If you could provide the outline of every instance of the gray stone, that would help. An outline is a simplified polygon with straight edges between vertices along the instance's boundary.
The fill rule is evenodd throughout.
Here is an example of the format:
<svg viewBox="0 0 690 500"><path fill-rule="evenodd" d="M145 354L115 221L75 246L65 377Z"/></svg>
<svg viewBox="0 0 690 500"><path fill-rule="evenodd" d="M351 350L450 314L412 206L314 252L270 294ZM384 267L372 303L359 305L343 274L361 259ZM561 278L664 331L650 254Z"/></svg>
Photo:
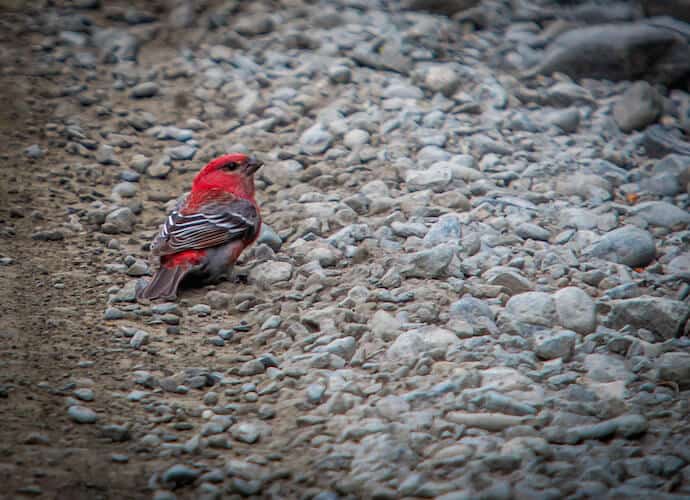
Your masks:
<svg viewBox="0 0 690 500"><path fill-rule="evenodd" d="M424 81L426 87L433 92L439 92L448 97L452 96L461 84L462 80L456 65L452 64L432 65L427 71Z"/></svg>
<svg viewBox="0 0 690 500"><path fill-rule="evenodd" d="M78 405L73 405L68 408L68 414L71 419L75 422L82 424L90 424L94 423L98 420L98 416L95 411L87 407Z"/></svg>
<svg viewBox="0 0 690 500"><path fill-rule="evenodd" d="M643 22L633 23L607 24L572 29L558 36L549 46L541 62L534 71L549 75L555 72L562 72L574 78L597 78L613 80L628 80L632 81L643 79L651 82L672 83L688 73L690 69L690 55L687 49L687 41L677 32Z"/></svg>
<svg viewBox="0 0 690 500"><path fill-rule="evenodd" d="M232 427L230 431L232 437L238 441L248 444L253 444L257 442L260 437L260 433L258 427L254 424L247 422L240 422Z"/></svg>
<svg viewBox="0 0 690 500"><path fill-rule="evenodd" d="M530 223L521 223L516 229L516 234L522 238L527 239L531 239L539 241L548 241L551 235L549 231L538 225Z"/></svg>
<svg viewBox="0 0 690 500"><path fill-rule="evenodd" d="M440 245L431 249L425 250L402 256L402 264L401 275L410 278L436 278L442 276L448 267L456 251L455 245Z"/></svg>
<svg viewBox="0 0 690 500"><path fill-rule="evenodd" d="M476 323L480 321L480 318L486 318L493 321L494 315L488 304L484 300L469 296L464 296L459 300L450 305L450 317L460 318L471 323Z"/></svg>
<svg viewBox="0 0 690 500"><path fill-rule="evenodd" d="M585 250L585 254L590 257L594 257L603 259L633 267L643 267L650 263L656 256L656 247L653 238L649 232L632 226L625 226L607 233L596 242L590 246Z"/></svg>
<svg viewBox="0 0 690 500"><path fill-rule="evenodd" d="M142 98L149 98L154 96L158 94L159 90L158 85L154 82L143 82L133 87L130 93L130 97L139 99Z"/></svg>
<svg viewBox="0 0 690 500"><path fill-rule="evenodd" d="M574 331L563 330L559 331L543 331L534 335L534 350L538 357L542 359L549 360L557 358L562 358L567 361L572 356L577 338L577 334Z"/></svg>
<svg viewBox="0 0 690 500"><path fill-rule="evenodd" d="M199 471L190 467L181 464L177 464L168 468L162 475L162 482L175 488L178 488L192 483L199 477L200 473Z"/></svg>
<svg viewBox="0 0 690 500"><path fill-rule="evenodd" d="M651 201L638 204L632 212L652 225L673 228L679 226L687 226L690 222L690 212L670 203L662 201Z"/></svg>
<svg viewBox="0 0 690 500"><path fill-rule="evenodd" d="M189 160L193 159L196 153L197 149L194 147L187 145L182 145L175 147L166 149L165 153L169 156L171 160L175 161L182 160Z"/></svg>
<svg viewBox="0 0 690 500"><path fill-rule="evenodd" d="M579 333L585 334L593 332L596 327L596 314L594 300L582 290L576 287L567 287L557 291L554 295L555 305L559 324L564 327Z"/></svg>
<svg viewBox="0 0 690 500"><path fill-rule="evenodd" d="M293 267L290 263L277 261L266 261L255 266L249 273L249 281L256 284L261 288L267 290L271 289L275 284L289 280L292 277Z"/></svg>
<svg viewBox="0 0 690 500"><path fill-rule="evenodd" d="M579 110L576 108L566 108L568 109L552 111L546 114L544 118L547 124L553 125L567 133L572 133L576 131L580 123L581 116Z"/></svg>
<svg viewBox="0 0 690 500"><path fill-rule="evenodd" d="M320 124L315 124L300 135L300 143L302 152L309 155L317 155L322 153L328 149L331 145L334 137Z"/></svg>
<svg viewBox="0 0 690 500"><path fill-rule="evenodd" d="M673 382L677 384L681 390L690 389L690 354L683 352L669 352L661 355L655 363L655 367L657 371L657 380L660 382Z"/></svg>
<svg viewBox="0 0 690 500"><path fill-rule="evenodd" d="M624 438L633 438L645 433L648 428L648 423L645 417L641 415L624 415L597 424L578 426L568 430L566 436L566 441L570 444L575 444L584 440L595 439L607 439L614 435L618 435Z"/></svg>
<svg viewBox="0 0 690 500"><path fill-rule="evenodd" d="M391 341L396 339L401 333L402 323L394 316L382 310L378 310L373 316L369 322L370 329L374 335L385 341Z"/></svg>
<svg viewBox="0 0 690 500"><path fill-rule="evenodd" d="M660 116L663 110L663 99L656 89L648 83L644 81L640 81L634 83L623 95L613 108L613 116L618 125L623 132L628 132L645 128L648 125L655 122Z"/></svg>
<svg viewBox="0 0 690 500"><path fill-rule="evenodd" d="M40 159L44 154L43 150L41 149L39 145L35 144L32 145L26 148L24 152L26 156L32 159Z"/></svg>
<svg viewBox="0 0 690 500"><path fill-rule="evenodd" d="M443 192L452 180L453 176L452 170L446 162L439 162L432 165L427 170L409 170L405 176L405 180L408 190L415 191L430 189L436 192Z"/></svg>
<svg viewBox="0 0 690 500"><path fill-rule="evenodd" d="M452 346L459 345L460 341L454 333L444 329L432 326L428 326L419 329L407 331L400 334L388 349L386 354L389 359L395 361L408 361L417 358L420 354L434 350L440 349L445 351Z"/></svg>
<svg viewBox="0 0 690 500"><path fill-rule="evenodd" d="M446 242L459 243L462 236L460 220L456 215L448 214L440 217L438 221L431 226L423 239L425 246L436 246Z"/></svg>
<svg viewBox="0 0 690 500"><path fill-rule="evenodd" d="M131 233L136 219L134 214L129 207L122 207L113 211L108 214L102 227L103 232L110 234L125 233Z"/></svg>
<svg viewBox="0 0 690 500"><path fill-rule="evenodd" d="M506 306L505 313L510 315L520 322L550 327L556 322L556 310L554 301L551 295L543 292L527 292L511 297Z"/></svg>
<svg viewBox="0 0 690 500"><path fill-rule="evenodd" d="M682 332L690 313L690 309L686 303L665 298L645 296L631 299L612 301L611 310L606 321L611 328L620 329L628 325L640 329L645 329L653 332L656 338L660 340L667 340L679 336Z"/></svg>

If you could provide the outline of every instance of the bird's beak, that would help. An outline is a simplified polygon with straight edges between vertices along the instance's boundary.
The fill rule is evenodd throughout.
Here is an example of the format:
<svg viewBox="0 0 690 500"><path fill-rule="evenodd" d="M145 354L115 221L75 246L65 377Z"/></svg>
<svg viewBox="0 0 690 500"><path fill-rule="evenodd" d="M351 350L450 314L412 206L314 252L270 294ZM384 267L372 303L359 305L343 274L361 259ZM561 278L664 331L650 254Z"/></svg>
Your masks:
<svg viewBox="0 0 690 500"><path fill-rule="evenodd" d="M262 162L255 157L253 156L248 159L246 164L245 165L246 170L249 175L254 174L257 170L263 166L263 162Z"/></svg>

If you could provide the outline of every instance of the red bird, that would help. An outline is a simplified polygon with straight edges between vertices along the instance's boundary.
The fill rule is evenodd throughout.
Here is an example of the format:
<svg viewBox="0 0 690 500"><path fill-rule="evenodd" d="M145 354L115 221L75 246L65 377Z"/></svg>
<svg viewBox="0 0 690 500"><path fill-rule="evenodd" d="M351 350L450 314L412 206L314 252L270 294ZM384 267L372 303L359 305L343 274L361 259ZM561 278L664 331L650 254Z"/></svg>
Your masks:
<svg viewBox="0 0 690 500"><path fill-rule="evenodd" d="M260 161L243 154L235 153L222 156L210 162L196 175L190 192L167 218L151 245L151 255L159 260L160 267L149 284L137 290L137 298L142 299L175 299L180 283L186 278L205 283L215 283L228 276L235 262L243 251L257 239L262 223L259 208L255 199L254 173L263 165Z"/></svg>

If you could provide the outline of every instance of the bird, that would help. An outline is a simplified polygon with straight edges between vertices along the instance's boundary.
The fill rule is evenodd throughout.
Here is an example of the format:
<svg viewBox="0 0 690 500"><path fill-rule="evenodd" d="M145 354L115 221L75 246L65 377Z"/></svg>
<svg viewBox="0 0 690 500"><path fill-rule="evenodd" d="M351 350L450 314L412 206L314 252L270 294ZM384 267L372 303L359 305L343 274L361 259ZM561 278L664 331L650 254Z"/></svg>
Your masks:
<svg viewBox="0 0 690 500"><path fill-rule="evenodd" d="M203 284L217 283L229 277L233 267L242 252L258 238L262 224L260 210L255 198L254 174L263 164L254 157L240 153L230 153L216 158L203 167L194 178L191 191L179 200L176 207L166 218L150 246L151 259L159 265L153 277L146 285L140 284L137 288L137 298L147 300L175 300L181 283L196 282Z"/></svg>

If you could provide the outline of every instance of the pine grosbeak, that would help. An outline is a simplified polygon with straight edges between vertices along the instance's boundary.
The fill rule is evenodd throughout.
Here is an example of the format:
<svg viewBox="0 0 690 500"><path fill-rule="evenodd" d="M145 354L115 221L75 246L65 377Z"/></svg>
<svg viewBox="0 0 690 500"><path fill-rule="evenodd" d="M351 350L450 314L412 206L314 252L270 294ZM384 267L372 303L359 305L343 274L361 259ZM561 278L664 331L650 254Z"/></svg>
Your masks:
<svg viewBox="0 0 690 500"><path fill-rule="evenodd" d="M206 284L217 282L227 277L240 254L258 238L262 222L258 205L255 199L254 173L263 165L254 158L236 153L222 156L208 163L195 177L191 191L168 216L151 245L151 255L160 265L152 280L145 286L137 289L137 298L142 299L175 299L179 285L184 281L193 280Z"/></svg>

